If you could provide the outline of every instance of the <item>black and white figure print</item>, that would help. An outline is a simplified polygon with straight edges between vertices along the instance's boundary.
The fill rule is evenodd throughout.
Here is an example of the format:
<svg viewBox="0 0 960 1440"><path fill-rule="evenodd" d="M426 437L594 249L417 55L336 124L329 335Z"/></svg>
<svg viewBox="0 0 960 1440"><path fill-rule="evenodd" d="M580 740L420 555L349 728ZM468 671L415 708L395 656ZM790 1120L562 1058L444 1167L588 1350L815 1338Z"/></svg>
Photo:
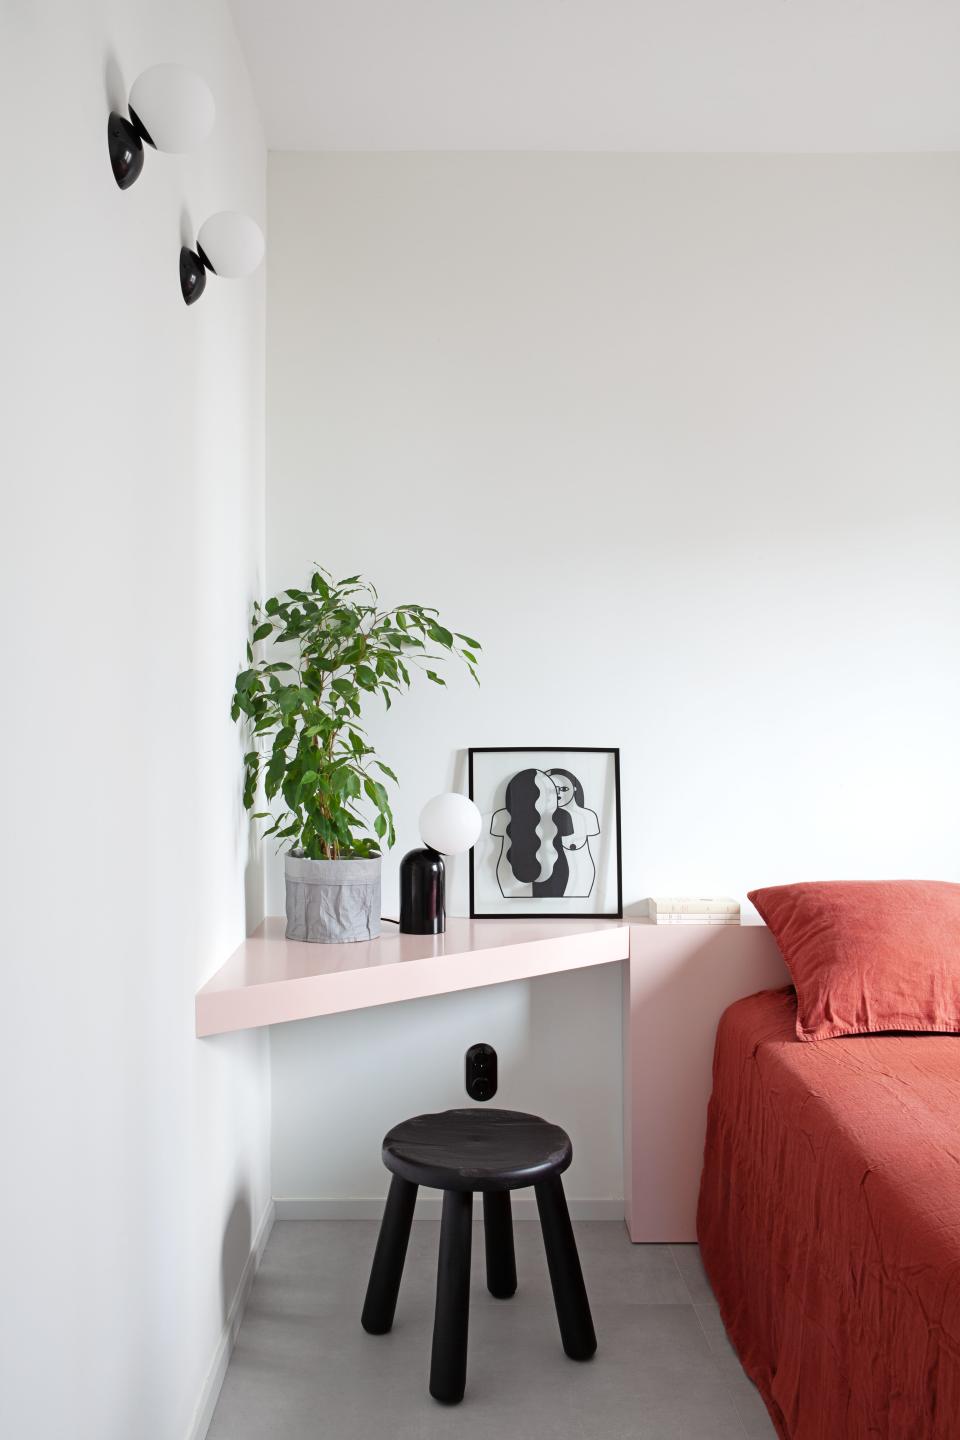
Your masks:
<svg viewBox="0 0 960 1440"><path fill-rule="evenodd" d="M619 813L619 759L617 750L533 749L470 750L470 793L484 815L484 829L471 857L471 915L620 915L621 909Z"/></svg>
<svg viewBox="0 0 960 1440"><path fill-rule="evenodd" d="M530 768L513 775L506 785L506 806L493 814L489 833L502 841L497 868L498 885L504 898L558 897L563 896L590 897L596 878L596 868L589 841L601 833L597 812L585 807L582 783L570 772L556 767L543 771Z"/></svg>

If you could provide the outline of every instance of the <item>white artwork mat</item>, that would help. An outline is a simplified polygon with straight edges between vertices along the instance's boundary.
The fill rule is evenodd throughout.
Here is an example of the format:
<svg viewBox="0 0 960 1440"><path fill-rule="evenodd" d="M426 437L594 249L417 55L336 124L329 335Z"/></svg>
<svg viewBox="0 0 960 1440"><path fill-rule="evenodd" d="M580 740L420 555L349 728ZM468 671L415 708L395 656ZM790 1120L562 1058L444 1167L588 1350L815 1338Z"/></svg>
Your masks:
<svg viewBox="0 0 960 1440"><path fill-rule="evenodd" d="M476 916L615 916L620 913L618 751L546 748L471 750L471 794L482 815L482 830L472 855L472 913Z"/></svg>

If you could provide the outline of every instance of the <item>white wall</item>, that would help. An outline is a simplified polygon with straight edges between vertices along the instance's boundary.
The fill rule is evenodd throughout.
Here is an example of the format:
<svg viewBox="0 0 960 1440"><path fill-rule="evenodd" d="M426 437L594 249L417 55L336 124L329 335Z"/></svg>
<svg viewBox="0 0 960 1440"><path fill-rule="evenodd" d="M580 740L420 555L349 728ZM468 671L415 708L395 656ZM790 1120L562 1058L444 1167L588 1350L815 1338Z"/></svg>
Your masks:
<svg viewBox="0 0 960 1440"><path fill-rule="evenodd" d="M4 693L3 988L0 992L0 1109L2 1113L0 1434L35 1440L185 1440L252 1240L269 1206L269 1080L265 1036L247 1035L200 1043L193 1036L193 993L244 935L247 829L238 802L240 741L228 717L231 678L243 652L248 606L263 581L263 281L210 283L201 304L185 309L176 276L179 244L212 211L234 205L264 219L265 149L241 54L222 0L65 0L3 6L0 51L4 189L1 467L3 491ZM106 115L142 68L165 59L193 64L208 80L218 104L216 131L200 152L182 157L147 153L142 177L126 195L115 188L106 153ZM255 878L248 895L252 919L259 903Z"/></svg>
<svg viewBox="0 0 960 1440"><path fill-rule="evenodd" d="M426 684L371 727L399 777L399 845L387 868L386 905L395 904L396 859L416 840L416 813L429 794L464 783L468 744L618 744L622 747L625 900L659 892L730 893L794 878L917 875L957 879L960 700L960 161L955 157L732 157L271 155L268 356L268 587L300 583L314 558L341 573L364 570L388 599L420 598L485 643L482 690L455 674L445 695ZM486 1039L506 1051L504 1101L538 1104L586 1138L600 1115L604 1138L591 1156L604 1185L615 1171L618 1099L616 986L600 973L464 998L280 1028L274 1037L275 1194L369 1195L379 1135L394 1118L455 1099L464 1041ZM530 1070L513 1040L541 992L557 1026L535 1029L538 1069ZM581 1014L589 1031L575 1072L546 1085L554 1045L572 1045ZM346 1072L350 1082L338 1126L320 1112ZM574 1166L573 1193L601 1194L588 1167ZM465 869L456 866L452 911L465 913ZM278 866L271 866L270 909L282 908Z"/></svg>

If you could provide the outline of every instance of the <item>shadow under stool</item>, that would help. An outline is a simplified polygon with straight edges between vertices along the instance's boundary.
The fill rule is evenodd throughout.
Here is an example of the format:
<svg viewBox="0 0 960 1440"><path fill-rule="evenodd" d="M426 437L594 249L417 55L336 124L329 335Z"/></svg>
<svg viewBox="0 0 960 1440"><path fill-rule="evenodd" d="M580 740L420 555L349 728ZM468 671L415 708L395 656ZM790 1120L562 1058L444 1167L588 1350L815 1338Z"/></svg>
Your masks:
<svg viewBox="0 0 960 1440"><path fill-rule="evenodd" d="M561 1128L532 1115L504 1110L472 1108L419 1116L402 1122L388 1133L383 1142L382 1160L392 1176L362 1313L362 1327L370 1334L387 1334L393 1322L419 1185L443 1190L434 1327L429 1390L435 1399L452 1405L461 1401L465 1392L468 1335L473 1193L482 1193L488 1291L497 1298L509 1299L517 1287L510 1190L534 1187L563 1348L570 1358L583 1362L596 1352L596 1338L573 1231L560 1177L573 1160L571 1140Z"/></svg>

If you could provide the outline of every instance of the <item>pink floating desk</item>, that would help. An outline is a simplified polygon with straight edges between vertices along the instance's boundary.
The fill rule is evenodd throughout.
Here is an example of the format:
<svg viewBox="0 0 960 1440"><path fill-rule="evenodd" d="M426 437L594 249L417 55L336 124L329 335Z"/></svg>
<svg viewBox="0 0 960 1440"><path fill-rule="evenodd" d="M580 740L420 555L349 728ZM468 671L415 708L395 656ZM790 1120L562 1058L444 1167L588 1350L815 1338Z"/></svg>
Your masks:
<svg viewBox="0 0 960 1440"><path fill-rule="evenodd" d="M448 919L446 933L436 936L403 935L389 924L377 940L347 944L316 944L285 940L283 917L269 917L197 994L196 1001L196 1032L201 1036L348 1011L623 960L629 957L629 924L614 921L484 920Z"/></svg>
<svg viewBox="0 0 960 1440"><path fill-rule="evenodd" d="M624 964L624 1199L626 1224L633 1241L683 1242L695 1239L695 1214L716 1024L724 1008L735 999L760 989L787 983L787 972L771 935L764 926L658 926L645 922L600 920L449 920L446 934L436 937L399 935L391 925L376 942L326 946L285 940L283 918L268 918L196 995L196 1031L202 1037L617 962Z"/></svg>

